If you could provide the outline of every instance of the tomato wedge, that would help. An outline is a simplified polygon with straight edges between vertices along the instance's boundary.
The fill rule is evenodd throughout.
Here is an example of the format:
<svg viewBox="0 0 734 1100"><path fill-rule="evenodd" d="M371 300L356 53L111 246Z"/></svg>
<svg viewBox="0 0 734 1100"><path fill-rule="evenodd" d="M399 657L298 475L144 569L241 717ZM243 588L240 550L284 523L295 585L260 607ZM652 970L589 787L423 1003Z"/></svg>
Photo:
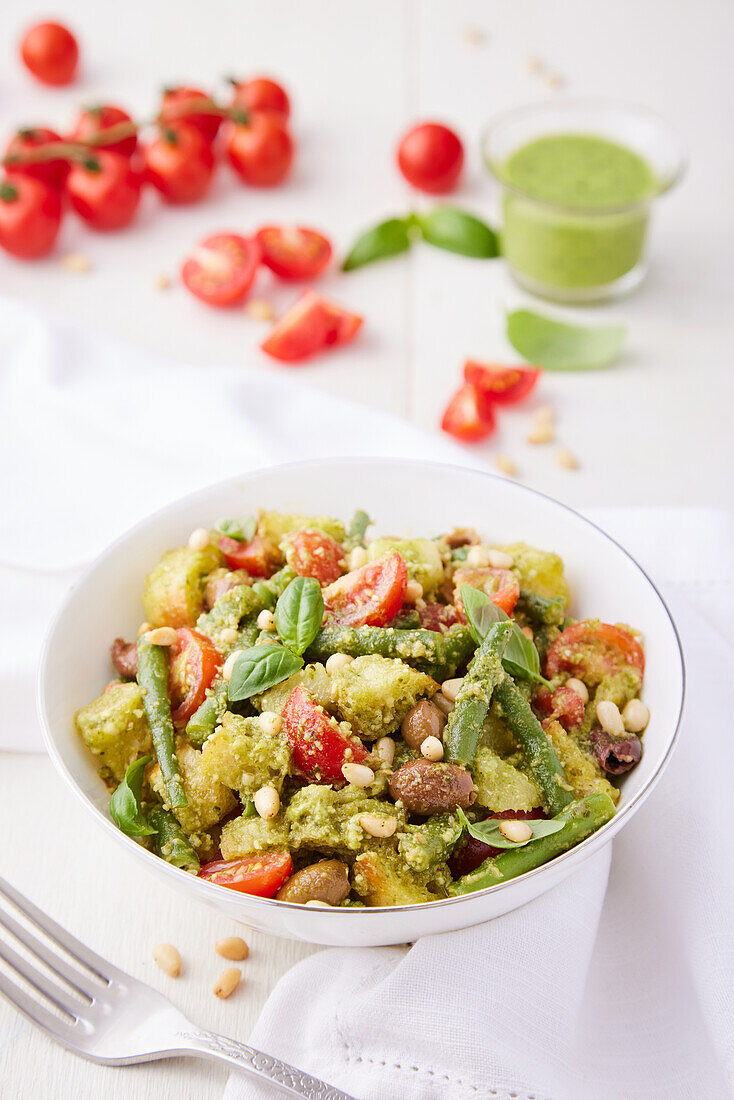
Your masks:
<svg viewBox="0 0 734 1100"><path fill-rule="evenodd" d="M286 552L286 561L301 576L316 579L321 586L330 584L342 575L345 555L342 547L335 539L320 531L303 528L291 537Z"/></svg>
<svg viewBox="0 0 734 1100"><path fill-rule="evenodd" d="M472 383L467 382L463 384L450 400L441 420L441 429L463 442L477 442L487 438L494 432L496 425L494 412L491 406L484 398L479 388Z"/></svg>
<svg viewBox="0 0 734 1100"><path fill-rule="evenodd" d="M336 721L321 707L316 704L307 690L299 685L289 696L282 710L283 730L292 750L294 766L312 782L325 783L343 781L342 766L348 762L359 763L369 755L358 738L348 736Z"/></svg>
<svg viewBox="0 0 734 1100"><path fill-rule="evenodd" d="M486 567L473 569L469 568L459 568L454 574L454 601L457 613L462 622L466 621L465 614L460 592L462 584L467 584L484 592L498 606L510 616L519 598L520 588L518 578L509 570Z"/></svg>
<svg viewBox="0 0 734 1100"><path fill-rule="evenodd" d="M641 681L644 673L645 661L643 650L631 633L623 628L594 620L582 620L565 629L551 646L547 657L546 674L551 679L563 670L581 679L589 686L597 685L604 679L627 669L635 670Z"/></svg>
<svg viewBox="0 0 734 1100"><path fill-rule="evenodd" d="M271 852L241 859L229 860L216 860L203 865L199 872L199 877L216 884L236 891L262 897L273 898L284 882L293 874L293 862L289 852Z"/></svg>
<svg viewBox="0 0 734 1100"><path fill-rule="evenodd" d="M276 324L261 346L266 353L282 361L293 362L307 358L328 345L346 343L353 339L362 324L361 317L323 298L313 291L306 291Z"/></svg>
<svg viewBox="0 0 734 1100"><path fill-rule="evenodd" d="M177 629L178 641L170 648L169 669L169 692L171 700L173 725L177 729L183 729L206 697L206 691L213 681L223 662L222 656L208 637L190 628L185 627Z"/></svg>
<svg viewBox="0 0 734 1100"><path fill-rule="evenodd" d="M349 342L355 337L363 322L362 317L328 300L320 299L328 314L330 323L326 341L327 345L336 344L341 345Z"/></svg>
<svg viewBox="0 0 734 1100"><path fill-rule="evenodd" d="M239 541L226 536L219 539L219 545L229 569L234 571L244 569L252 576L263 577L270 577L280 565L281 559L278 547L271 540L255 535L253 539L246 541Z"/></svg>
<svg viewBox="0 0 734 1100"><path fill-rule="evenodd" d="M555 719L567 730L580 725L584 721L585 713L585 706L580 696L570 687L563 685L551 693L548 688L542 685L534 692L532 701L534 709L544 720Z"/></svg>
<svg viewBox="0 0 734 1100"><path fill-rule="evenodd" d="M263 263L282 279L295 280L315 278L325 269L331 259L332 247L328 239L316 230L304 227L289 227L267 226L258 231L256 238L261 250Z"/></svg>
<svg viewBox="0 0 734 1100"><path fill-rule="evenodd" d="M484 364L469 359L464 366L464 377L466 382L475 385L487 402L508 405L518 403L530 394L534 388L542 371L538 368Z"/></svg>
<svg viewBox="0 0 734 1100"><path fill-rule="evenodd" d="M211 236L203 240L184 261L181 272L184 283L190 292L206 304L217 307L229 307L242 300L252 285L260 259L260 251L255 241L232 233L223 233Z"/></svg>
<svg viewBox="0 0 734 1100"><path fill-rule="evenodd" d="M420 624L422 628L442 633L456 623L460 622L454 606L435 602L428 602L419 611Z"/></svg>
<svg viewBox="0 0 734 1100"><path fill-rule="evenodd" d="M391 550L382 556L343 576L327 587L323 594L326 609L330 616L342 625L356 627L365 625L380 626L388 624L396 615L403 603L407 584L407 567L405 561L397 551Z"/></svg>

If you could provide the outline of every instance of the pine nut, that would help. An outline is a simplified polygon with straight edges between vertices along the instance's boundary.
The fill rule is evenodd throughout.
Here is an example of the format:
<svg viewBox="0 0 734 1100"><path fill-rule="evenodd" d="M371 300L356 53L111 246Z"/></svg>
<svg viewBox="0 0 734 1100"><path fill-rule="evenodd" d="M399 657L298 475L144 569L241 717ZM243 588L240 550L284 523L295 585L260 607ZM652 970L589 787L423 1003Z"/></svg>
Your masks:
<svg viewBox="0 0 734 1100"><path fill-rule="evenodd" d="M603 729L612 736L620 736L624 734L625 728L619 709L615 703L609 700L602 700L596 704L596 715Z"/></svg>
<svg viewBox="0 0 734 1100"><path fill-rule="evenodd" d="M565 84L565 79L560 73L552 73L547 76L547 82L549 87L556 89L563 87Z"/></svg>
<svg viewBox="0 0 734 1100"><path fill-rule="evenodd" d="M466 561L466 565L471 568L485 568L489 566L489 555L487 549L480 545L470 547L467 554Z"/></svg>
<svg viewBox="0 0 734 1100"><path fill-rule="evenodd" d="M420 749L422 756L428 760L434 762L442 760L444 755L444 748L442 742L436 737L428 735L422 742Z"/></svg>
<svg viewBox="0 0 734 1100"><path fill-rule="evenodd" d="M532 838L533 834L531 826L526 821L514 820L502 820L499 825L499 831L505 838L515 843L519 843L526 842Z"/></svg>
<svg viewBox="0 0 734 1100"><path fill-rule="evenodd" d="M353 549L349 557L349 566L350 570L354 570L360 568L366 564L368 560L367 550L363 547L358 546Z"/></svg>
<svg viewBox="0 0 734 1100"><path fill-rule="evenodd" d="M189 548L196 551L200 551L206 548L210 542L210 534L207 528L201 527L194 530L189 537L188 542Z"/></svg>
<svg viewBox="0 0 734 1100"><path fill-rule="evenodd" d="M359 823L362 828L367 834L377 838L387 838L392 836L396 832L398 823L396 818L392 817L382 817L378 815L369 813L364 813L358 819Z"/></svg>
<svg viewBox="0 0 734 1100"><path fill-rule="evenodd" d="M341 771L347 782L361 788L367 787L375 780L375 773L369 766L352 762L347 762L342 765Z"/></svg>
<svg viewBox="0 0 734 1100"><path fill-rule="evenodd" d="M281 715L273 711L263 711L260 715L258 720L261 728L266 735L272 736L276 736L281 732L283 721Z"/></svg>
<svg viewBox="0 0 734 1100"><path fill-rule="evenodd" d="M552 424L542 424L534 427L528 434L526 438L528 443L534 445L542 445L550 443L555 440L555 433Z"/></svg>
<svg viewBox="0 0 734 1100"><path fill-rule="evenodd" d="M379 738L375 745L375 750L378 757L383 765L388 768L392 765L394 759L396 746L394 739L389 736L384 736Z"/></svg>
<svg viewBox="0 0 734 1100"><path fill-rule="evenodd" d="M578 461L571 451L566 448L560 448L556 453L556 462L563 468L570 470L578 469L579 464Z"/></svg>
<svg viewBox="0 0 734 1100"><path fill-rule="evenodd" d="M445 715L448 716L453 709L454 703L447 698L442 692L438 692L433 696L432 701L435 706Z"/></svg>
<svg viewBox="0 0 734 1100"><path fill-rule="evenodd" d="M227 627L222 630L219 636L220 640L223 644L230 644L236 641L239 636L238 632L235 628Z"/></svg>
<svg viewBox="0 0 734 1100"><path fill-rule="evenodd" d="M543 61L536 55L529 55L526 59L526 66L529 72L538 73L542 71L544 67Z"/></svg>
<svg viewBox="0 0 734 1100"><path fill-rule="evenodd" d="M649 709L643 701L639 699L634 699L629 701L622 712L622 717L624 725L627 731L635 733L641 732L645 729L649 722L650 714Z"/></svg>
<svg viewBox="0 0 734 1100"><path fill-rule="evenodd" d="M145 620L139 627L137 632L137 636L140 637L153 629L152 624Z"/></svg>
<svg viewBox="0 0 734 1100"><path fill-rule="evenodd" d="M179 951L172 944L160 944L153 948L153 958L157 965L167 974L174 979L181 974L182 962Z"/></svg>
<svg viewBox="0 0 734 1100"><path fill-rule="evenodd" d="M156 276L154 285L157 289L166 290L172 285L170 277L166 273L161 273Z"/></svg>
<svg viewBox="0 0 734 1100"><path fill-rule="evenodd" d="M256 624L259 630L271 632L275 630L275 618L273 612L268 609L264 609L257 615Z"/></svg>
<svg viewBox="0 0 734 1100"><path fill-rule="evenodd" d="M415 604L417 600L421 599L423 595L423 586L417 580L412 580L407 583L404 600L408 604Z"/></svg>
<svg viewBox="0 0 734 1100"><path fill-rule="evenodd" d="M533 422L536 427L553 424L555 420L555 410L550 406L539 406L533 413Z"/></svg>
<svg viewBox="0 0 734 1100"><path fill-rule="evenodd" d="M509 477L514 477L517 473L517 467L515 462L509 456L502 454L495 455L494 463L496 468L502 473Z"/></svg>
<svg viewBox="0 0 734 1100"><path fill-rule="evenodd" d="M463 677L445 680L441 685L441 692L446 699L452 704L454 704L457 696L463 684Z"/></svg>
<svg viewBox="0 0 734 1100"><path fill-rule="evenodd" d="M333 906L326 902L319 899L310 899L304 903L307 907L316 908L332 908Z"/></svg>
<svg viewBox="0 0 734 1100"><path fill-rule="evenodd" d="M280 807L280 797L277 790L271 786L262 786L255 794L253 798L254 805L257 812L260 817L265 820L270 820L278 814Z"/></svg>
<svg viewBox="0 0 734 1100"><path fill-rule="evenodd" d="M61 257L60 264L68 271L74 273L86 273L91 270L92 265L89 257L82 253L70 253Z"/></svg>
<svg viewBox="0 0 734 1100"><path fill-rule="evenodd" d="M169 647L177 643L178 638L177 631L171 627L161 627L148 631L146 637L146 641L153 645Z"/></svg>
<svg viewBox="0 0 734 1100"><path fill-rule="evenodd" d="M226 937L218 941L215 946L215 951L223 958L234 961L239 961L247 959L249 955L249 948L247 944L241 937L233 936Z"/></svg>
<svg viewBox="0 0 734 1100"><path fill-rule="evenodd" d="M333 653L327 660L325 666L327 673L332 674L351 663L355 659L351 656L344 653Z"/></svg>
<svg viewBox="0 0 734 1100"><path fill-rule="evenodd" d="M215 996L220 999L226 999L231 995L240 983L242 975L240 970L236 967L232 967L223 972L215 984L213 990Z"/></svg>
<svg viewBox="0 0 734 1100"><path fill-rule="evenodd" d="M222 677L226 682L230 681L236 663L243 650L235 650L227 657L222 668Z"/></svg>
<svg viewBox="0 0 734 1100"><path fill-rule="evenodd" d="M492 549L488 551L489 564L492 568L505 569L510 569L514 564L514 558L508 553L504 551L496 549Z"/></svg>
<svg viewBox="0 0 734 1100"><path fill-rule="evenodd" d="M265 299L252 299L246 304L245 311L248 317L255 320L269 321L275 317L275 310L273 304L269 301Z"/></svg>
<svg viewBox="0 0 734 1100"><path fill-rule="evenodd" d="M577 694L585 705L589 702L589 692L584 682L576 678L571 678L566 681L565 686L569 688Z"/></svg>

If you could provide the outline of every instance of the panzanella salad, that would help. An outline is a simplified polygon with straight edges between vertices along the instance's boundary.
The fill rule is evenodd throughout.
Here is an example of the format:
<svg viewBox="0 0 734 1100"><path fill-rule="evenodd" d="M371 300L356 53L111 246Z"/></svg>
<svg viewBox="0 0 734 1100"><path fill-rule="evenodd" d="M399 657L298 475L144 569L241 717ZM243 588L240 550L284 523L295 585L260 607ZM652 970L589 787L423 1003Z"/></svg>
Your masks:
<svg viewBox="0 0 734 1100"><path fill-rule="evenodd" d="M175 866L225 888L294 903L336 906L386 906L424 903L492 886L531 870L576 845L612 818L619 795L614 779L637 764L649 711L639 697L645 662L640 642L630 627L567 617L569 593L559 555L526 545L485 543L472 528L432 537L367 539L370 518L359 510L348 528L336 518L263 512L256 517L230 518L193 532L187 545L167 551L146 578L141 595L145 620L135 641L114 640L110 654L119 678L76 714L76 725L111 790L110 813L118 828Z"/></svg>

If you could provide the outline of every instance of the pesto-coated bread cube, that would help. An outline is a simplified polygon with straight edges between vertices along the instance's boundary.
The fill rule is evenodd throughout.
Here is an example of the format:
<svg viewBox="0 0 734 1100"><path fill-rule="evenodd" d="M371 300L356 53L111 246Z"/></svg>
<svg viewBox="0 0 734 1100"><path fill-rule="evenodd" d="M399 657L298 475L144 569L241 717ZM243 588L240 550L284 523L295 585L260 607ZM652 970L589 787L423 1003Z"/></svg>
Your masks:
<svg viewBox="0 0 734 1100"><path fill-rule="evenodd" d="M310 784L295 792L285 812L285 818L290 827L290 845L293 850L303 848L345 854L363 849L369 843L375 843L359 822L360 817L365 814L375 815L381 818L395 819L399 828L404 824L405 816L403 810L386 802L371 797L362 789L352 786L337 791L323 784Z"/></svg>
<svg viewBox="0 0 734 1100"><path fill-rule="evenodd" d="M152 753L152 743L151 732L145 712L141 692L136 682L114 684L98 698L79 710L75 716L76 728L89 749L98 758L100 774L106 779L122 780L129 765L141 755Z"/></svg>
<svg viewBox="0 0 734 1100"><path fill-rule="evenodd" d="M222 563L222 556L215 544L211 543L202 550L193 550L187 546L174 549L165 553L158 564L145 579L142 599L145 618L155 627L165 625L174 627L193 626L204 607L204 593L206 577Z"/></svg>
<svg viewBox="0 0 734 1100"><path fill-rule="evenodd" d="M434 815L418 825L408 824L398 836L398 851L407 864L415 871L423 874L429 873L447 860L462 833L463 828L456 815L450 813Z"/></svg>
<svg viewBox="0 0 734 1100"><path fill-rule="evenodd" d="M489 810L493 813L505 811L528 811L542 805L542 795L536 784L514 764L522 759L519 755L512 759L503 759L488 747L481 747L477 753L472 770L476 791L476 804Z"/></svg>
<svg viewBox="0 0 734 1100"><path fill-rule="evenodd" d="M369 559L379 558L391 549L396 550L406 562L409 578L418 581L423 587L424 595L429 596L435 593L444 580L444 568L438 545L435 541L425 538L400 539L396 538L381 538L370 543L367 549Z"/></svg>
<svg viewBox="0 0 734 1100"><path fill-rule="evenodd" d="M438 895L427 888L422 877L415 873L398 853L390 849L363 852L355 860L352 869L351 879L353 888L367 906L385 906L419 904L435 900Z"/></svg>
<svg viewBox="0 0 734 1100"><path fill-rule="evenodd" d="M323 664L315 663L306 666L284 681L258 696L253 697L253 704L261 711L272 711L280 715L287 699L295 688L302 685L306 688L317 705L330 712L334 709L331 680Z"/></svg>
<svg viewBox="0 0 734 1100"><path fill-rule="evenodd" d="M548 723L547 734L555 749L575 798L582 798L589 794L596 792L607 793L616 805L620 795L619 790L610 783L595 757L581 748L570 734L556 720Z"/></svg>
<svg viewBox="0 0 734 1100"><path fill-rule="evenodd" d="M220 844L222 855L225 860L243 858L263 852L275 850L290 850L289 829L282 812L276 817L267 821L257 815L251 816L241 815L227 822L222 829Z"/></svg>
<svg viewBox="0 0 734 1100"><path fill-rule="evenodd" d="M347 534L343 521L327 516L313 516L290 513L282 513L275 511L263 511L259 517L257 530L259 535L279 544L286 535L305 528L321 530L341 544L344 540Z"/></svg>
<svg viewBox="0 0 734 1100"><path fill-rule="evenodd" d="M569 589L564 573L563 561L556 553L544 551L521 542L496 547L512 556L514 560L513 568L518 576L521 588L547 598L562 597L567 606L569 599Z"/></svg>
<svg viewBox="0 0 734 1100"><path fill-rule="evenodd" d="M187 806L177 808L172 811L186 834L190 837L203 833L219 822L236 807L237 801L231 790L223 783L213 779L204 772L202 765L202 753L180 738L176 746L178 761L188 802ZM167 796L165 784L158 763L148 767L147 777L151 787L166 808L171 809Z"/></svg>
<svg viewBox="0 0 734 1100"><path fill-rule="evenodd" d="M339 717L350 722L354 732L363 739L373 740L396 731L404 718L420 697L431 696L438 690L438 684L430 677L412 668L399 659L386 658L378 655L364 655L334 672L332 676L332 691L335 709Z"/></svg>
<svg viewBox="0 0 734 1100"><path fill-rule="evenodd" d="M261 786L270 785L280 791L285 777L290 773L291 761L291 750L284 736L264 731L258 718L241 716L225 711L221 725L205 742L201 756L201 775L210 781L223 784L228 788L239 792L243 800L250 799Z"/></svg>

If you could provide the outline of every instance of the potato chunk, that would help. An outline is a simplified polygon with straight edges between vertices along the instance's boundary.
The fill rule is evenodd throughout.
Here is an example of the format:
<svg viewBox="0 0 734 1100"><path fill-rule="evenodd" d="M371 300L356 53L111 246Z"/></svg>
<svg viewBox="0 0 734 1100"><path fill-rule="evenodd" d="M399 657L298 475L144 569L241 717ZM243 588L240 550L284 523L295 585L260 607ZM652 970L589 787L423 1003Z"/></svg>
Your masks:
<svg viewBox="0 0 734 1100"><path fill-rule="evenodd" d="M439 685L430 677L412 668L399 659L386 658L378 655L364 655L332 674L332 689L334 704L339 717L350 722L353 730L359 737L370 741L394 732L421 696L433 696Z"/></svg>
<svg viewBox="0 0 734 1100"><path fill-rule="evenodd" d="M152 753L152 738L139 687L135 682L114 684L95 700L79 710L75 716L76 728L89 749L99 759L99 770L103 778L120 782L124 777L127 767L141 755Z"/></svg>
<svg viewBox="0 0 734 1100"><path fill-rule="evenodd" d="M486 808L495 813L509 810L516 811L528 811L543 804L541 794L536 784L509 760L503 759L490 748L482 746L477 753L473 769L473 773L477 795L477 804Z"/></svg>
<svg viewBox="0 0 734 1100"><path fill-rule="evenodd" d="M236 807L237 801L231 790L221 782L214 780L204 772L202 764L202 753L179 738L176 749L188 805L172 810L188 837L195 837L214 826ZM147 772L148 782L166 808L170 810L165 784L158 763L150 766Z"/></svg>
<svg viewBox="0 0 734 1100"><path fill-rule="evenodd" d="M229 789L238 791L243 801L251 798L260 787L270 785L280 791L285 777L290 773L291 761L291 750L286 740L280 735L266 734L257 718L239 716L226 711L221 724L205 742L201 756L201 774L210 781L223 784Z"/></svg>
<svg viewBox="0 0 734 1100"><path fill-rule="evenodd" d="M426 538L411 538L407 539L389 538L381 538L370 543L367 549L369 560L379 558L392 549L396 550L404 560L407 566L409 578L417 581L422 585L425 596L431 596L442 584L444 577L443 563L437 542Z"/></svg>
<svg viewBox="0 0 734 1100"><path fill-rule="evenodd" d="M518 575L521 588L547 598L562 596L567 607L569 600L569 589L564 573L563 561L558 554L541 550L521 542L497 547L512 556L514 560L514 570Z"/></svg>
<svg viewBox="0 0 734 1100"><path fill-rule="evenodd" d="M277 817L267 821L257 816L248 816L244 814L227 822L222 829L220 844L222 855L225 860L248 857L262 852L290 849L289 829L282 812Z"/></svg>
<svg viewBox="0 0 734 1100"><path fill-rule="evenodd" d="M398 854L392 850L364 852L357 857L352 868L352 886L367 906L386 906L418 904L436 900L437 894L431 892Z"/></svg>
<svg viewBox="0 0 734 1100"><path fill-rule="evenodd" d="M164 554L159 563L145 579L142 600L145 617L154 627L166 625L174 627L193 626L204 607L204 590L207 576L221 564L222 556L218 548L212 543L202 550L193 550L186 546L170 550Z"/></svg>
<svg viewBox="0 0 734 1100"><path fill-rule="evenodd" d="M254 705L261 711L272 711L280 715L289 696L295 688L302 685L307 689L317 705L330 712L334 709L331 680L323 664L315 663L306 666L284 681L260 695L253 698Z"/></svg>

